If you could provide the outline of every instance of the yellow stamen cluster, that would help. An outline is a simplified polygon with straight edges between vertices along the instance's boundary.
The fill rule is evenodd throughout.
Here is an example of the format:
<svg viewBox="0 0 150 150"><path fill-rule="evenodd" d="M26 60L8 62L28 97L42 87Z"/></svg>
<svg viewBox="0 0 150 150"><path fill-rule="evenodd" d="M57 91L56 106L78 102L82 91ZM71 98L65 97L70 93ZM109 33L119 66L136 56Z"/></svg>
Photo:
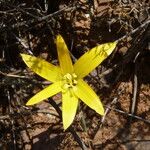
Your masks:
<svg viewBox="0 0 150 150"><path fill-rule="evenodd" d="M76 86L77 82L77 76L74 72L73 74L68 73L64 75L63 78L64 82L63 89L66 90L69 88L74 88L72 87Z"/></svg>

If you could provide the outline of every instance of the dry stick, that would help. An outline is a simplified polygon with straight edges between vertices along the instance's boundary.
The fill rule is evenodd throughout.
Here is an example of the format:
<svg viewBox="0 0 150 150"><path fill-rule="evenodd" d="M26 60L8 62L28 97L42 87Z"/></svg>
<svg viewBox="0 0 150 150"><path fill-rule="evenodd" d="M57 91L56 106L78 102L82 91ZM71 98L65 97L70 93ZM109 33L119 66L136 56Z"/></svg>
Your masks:
<svg viewBox="0 0 150 150"><path fill-rule="evenodd" d="M121 41L129 36L130 36L139 30L143 28L150 23L150 18L149 18L138 27L133 30L129 33L123 36L117 40L116 41L116 42L120 42Z"/></svg>
<svg viewBox="0 0 150 150"><path fill-rule="evenodd" d="M77 7L73 6L71 7L64 7L64 8L53 13L43 17L39 17L35 19L32 19L28 21L24 21L20 23L18 23L11 25L11 28L14 28L12 29L24 26L30 25L34 23L38 23L37 22L39 23L43 21L51 18L62 13L62 12L66 12L72 10L74 10L78 7L76 6ZM2 28L1 26L1 30L7 28L7 26L3 26Z"/></svg>
<svg viewBox="0 0 150 150"><path fill-rule="evenodd" d="M10 30L12 29L9 29L11 33L22 46L26 49L29 54L33 55L32 51L28 48L30 47L26 45L21 39L22 38L20 38L15 34Z"/></svg>
<svg viewBox="0 0 150 150"><path fill-rule="evenodd" d="M11 114L7 115L0 116L0 120L10 119L10 115Z"/></svg>
<svg viewBox="0 0 150 150"><path fill-rule="evenodd" d="M104 106L110 109L119 113L124 114L128 116L142 121L146 123L150 124L150 120L143 119L142 117L137 116L130 113L125 112L119 109L113 108L109 106L105 105L107 106Z"/></svg>
<svg viewBox="0 0 150 150"><path fill-rule="evenodd" d="M99 129L101 129L104 123L106 116L110 110L110 108L108 107L110 107L114 104L116 104L117 100L116 96L108 106L107 104L108 108L107 106L104 113L104 115L101 120L100 123L100 125L99 123L95 129L94 128L94 133L92 137L93 140L95 136Z"/></svg>
<svg viewBox="0 0 150 150"><path fill-rule="evenodd" d="M83 150L87 150L87 148L84 143L76 132L72 126L71 125L68 129L68 131L70 131L74 138L82 149ZM55 109L59 115L60 117L61 120L62 112L61 110L54 100L50 99L49 102Z"/></svg>
<svg viewBox="0 0 150 150"><path fill-rule="evenodd" d="M105 105L105 107L111 110L115 111L119 113L124 114L126 115L134 118L142 121L150 124L150 120L147 120L139 116L131 114L132 113L128 113L119 109L115 108L113 108L113 107L109 105ZM11 119L13 117L15 117L19 115L18 113L14 113L12 114L0 116L0 120ZM39 113L48 114L55 115L57 118L58 116L52 113L44 111L38 110L34 110L31 112L35 113ZM28 115L32 113L26 112L20 112L24 115ZM51 102L50 104L52 105ZM61 111L60 112L61 114Z"/></svg>
<svg viewBox="0 0 150 150"><path fill-rule="evenodd" d="M22 9L24 8L17 7L11 4L8 4L9 6L14 8L15 9L19 12L19 11L31 17L32 17L37 19L40 18L30 13L26 10Z"/></svg>
<svg viewBox="0 0 150 150"><path fill-rule="evenodd" d="M20 116L20 114L24 115L25 116L31 115L31 113L34 114L40 113L45 114L52 115L56 117L60 118L57 114L49 112L47 112L45 108L45 110L40 110L40 108L35 110L33 110L35 109L31 110L27 107L25 106L21 106L26 109L25 111L21 111L13 113L9 113L9 115L5 115L1 116L3 115L0 116L0 120L12 119L10 118L14 117L12 118Z"/></svg>
<svg viewBox="0 0 150 150"><path fill-rule="evenodd" d="M108 108L110 107L114 104L116 104L117 100L117 98L114 98L111 103L112 104L109 104L105 111L104 115L101 120L101 123L100 128L101 128L105 120L106 116L108 113L110 109Z"/></svg>
<svg viewBox="0 0 150 150"><path fill-rule="evenodd" d="M8 73L9 74L5 73L4 73L0 71L0 74L8 77L18 78L29 79L30 79L30 77L22 76L17 75Z"/></svg>
<svg viewBox="0 0 150 150"><path fill-rule="evenodd" d="M132 101L131 114L133 115L135 112L135 107L137 99L137 95L138 81L138 77L137 73L138 65L137 67L138 63L137 65L137 59L140 53L139 51L136 56L134 61L135 65L134 72L134 81L133 85L134 83L133 88L133 96Z"/></svg>
<svg viewBox="0 0 150 150"><path fill-rule="evenodd" d="M14 143L13 146L14 150L16 150L16 141L15 128L14 122L13 118L10 119L12 127L13 143ZM7 90L7 94L9 105L9 113L13 113L13 111L11 105L11 101L10 94L9 90Z"/></svg>

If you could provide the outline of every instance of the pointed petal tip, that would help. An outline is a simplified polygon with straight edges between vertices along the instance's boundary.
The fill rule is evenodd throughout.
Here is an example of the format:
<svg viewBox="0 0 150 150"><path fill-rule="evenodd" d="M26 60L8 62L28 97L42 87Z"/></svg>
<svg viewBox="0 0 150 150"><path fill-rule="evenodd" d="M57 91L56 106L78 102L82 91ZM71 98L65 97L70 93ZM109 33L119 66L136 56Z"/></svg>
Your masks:
<svg viewBox="0 0 150 150"><path fill-rule="evenodd" d="M57 41L59 41L63 40L63 38L59 33L56 37L55 41L57 44Z"/></svg>
<svg viewBox="0 0 150 150"><path fill-rule="evenodd" d="M56 37L56 39L62 38L62 37L59 33Z"/></svg>
<svg viewBox="0 0 150 150"><path fill-rule="evenodd" d="M102 116L104 116L105 112L105 111L100 99L99 98L100 104L99 102L99 106L96 110L95 108L95 111Z"/></svg>
<svg viewBox="0 0 150 150"><path fill-rule="evenodd" d="M64 126L63 124L63 130L64 132L70 127L68 126Z"/></svg>
<svg viewBox="0 0 150 150"><path fill-rule="evenodd" d="M23 58L25 54L21 53L20 52L20 56Z"/></svg>
<svg viewBox="0 0 150 150"><path fill-rule="evenodd" d="M27 106L31 106L37 104L39 102L33 102L33 101L32 97L25 105Z"/></svg>
<svg viewBox="0 0 150 150"><path fill-rule="evenodd" d="M106 45L107 48L107 44L108 44L108 48L109 47L106 51L107 55L109 56L114 50L117 44L117 42L110 42L112 43L107 43L104 45Z"/></svg>
<svg viewBox="0 0 150 150"><path fill-rule="evenodd" d="M35 104L33 104L32 105L30 101L29 100L26 104L26 106L30 106Z"/></svg>
<svg viewBox="0 0 150 150"><path fill-rule="evenodd" d="M104 112L104 108L101 108L101 109L98 113L103 116L104 116L105 110Z"/></svg>
<svg viewBox="0 0 150 150"><path fill-rule="evenodd" d="M20 54L22 57L26 55L27 55L29 54L20 53Z"/></svg>
<svg viewBox="0 0 150 150"><path fill-rule="evenodd" d="M72 123L71 124L67 124L63 123L63 128L64 132L69 129Z"/></svg>
<svg viewBox="0 0 150 150"><path fill-rule="evenodd" d="M30 55L22 53L20 53L20 55L23 61L26 63L26 60L30 57L32 57Z"/></svg>
<svg viewBox="0 0 150 150"><path fill-rule="evenodd" d="M100 103L99 107L94 108L96 109L92 108L94 111L95 109L95 112L102 116L104 116L105 112L103 107Z"/></svg>
<svg viewBox="0 0 150 150"><path fill-rule="evenodd" d="M38 103L39 102L34 102L32 97L31 99L29 99L25 105L27 106L31 106Z"/></svg>

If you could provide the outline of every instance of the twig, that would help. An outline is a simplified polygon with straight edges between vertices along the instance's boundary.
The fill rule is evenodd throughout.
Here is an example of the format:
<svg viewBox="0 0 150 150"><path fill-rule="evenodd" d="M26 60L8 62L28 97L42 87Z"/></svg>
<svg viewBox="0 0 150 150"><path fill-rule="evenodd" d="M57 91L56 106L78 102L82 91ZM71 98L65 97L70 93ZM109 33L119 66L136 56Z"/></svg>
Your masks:
<svg viewBox="0 0 150 150"><path fill-rule="evenodd" d="M10 119L12 127L13 143L13 146L14 150L16 150L16 141L15 128L14 122L13 118ZM9 90L7 90L7 94L9 105L9 112L12 113L13 113L13 111L11 105L11 101L10 94Z"/></svg>
<svg viewBox="0 0 150 150"><path fill-rule="evenodd" d="M150 125L150 120L143 119L142 117L137 116L130 113L125 112L119 109L113 108L109 106L105 105L107 106L104 106L110 109L119 113L124 114L128 116L142 121L146 123L149 123Z"/></svg>
<svg viewBox="0 0 150 150"><path fill-rule="evenodd" d="M25 76L21 76L17 75L4 73L0 71L0 74L8 77L21 78L26 79L30 79L30 78Z"/></svg>
<svg viewBox="0 0 150 150"><path fill-rule="evenodd" d="M109 107L106 107L106 109L104 115L101 120L100 123L99 122L97 126L94 130L94 132L92 136L92 139L94 139L94 138L97 133L99 129L101 129L105 120L106 116L110 110L110 109L108 108L112 106L112 105L116 103L117 99L118 98L114 98L110 104L108 105Z"/></svg>
<svg viewBox="0 0 150 150"><path fill-rule="evenodd" d="M23 105L22 107L23 107L27 110L28 110L28 111L24 111L25 112L21 111L13 113L9 113L9 115L2 115L0 116L0 120L12 119L10 118L14 117L12 118L17 117L21 116L19 115L21 114L25 116L29 116L28 115L40 113L45 114L52 115L56 117L60 117L58 115L54 113L48 112L45 110L41 110L39 109L35 110L31 110L31 112L29 112L29 111L27 107L26 109Z"/></svg>
<svg viewBox="0 0 150 150"><path fill-rule="evenodd" d="M22 46L27 50L29 54L33 55L32 51L28 48L30 47L26 45L21 39L22 38L20 38L15 34L10 30L12 29L9 29L11 33Z"/></svg>
<svg viewBox="0 0 150 150"><path fill-rule="evenodd" d="M134 61L135 65L134 72L134 77L133 90L133 96L132 101L131 112L132 116L135 112L135 106L137 102L137 95L138 81L137 69L138 69L137 59L140 53L139 51L136 56Z"/></svg>
<svg viewBox="0 0 150 150"><path fill-rule="evenodd" d="M0 120L10 119L10 115L11 114L7 115L0 116Z"/></svg>
<svg viewBox="0 0 150 150"><path fill-rule="evenodd" d="M34 23L39 23L43 21L48 20L53 17L62 13L62 12L66 12L71 10L75 10L77 7L78 6L67 7L69 6L65 7L64 8L53 13L43 17L39 17L35 19L27 20L29 21L24 21L20 23L18 23L11 25L11 27L12 29L17 28L24 26L30 25ZM8 26L4 26L2 27L1 28L1 32L2 30L3 29L8 28L6 27Z"/></svg>
<svg viewBox="0 0 150 150"><path fill-rule="evenodd" d="M137 119L150 124L150 120L142 119L144 118L128 113L123 111L119 109L113 108L113 107L109 105L105 105L105 107L111 110L118 112L122 114L126 114L126 115ZM11 114L7 115L0 116L0 120L11 119L13 117L15 117L19 115L19 113L12 113L14 114L9 113ZM38 110L31 110L33 114L34 113L39 113L48 114L55 115L57 118L58 116L52 113L44 111ZM22 114L26 116L27 115L31 114L31 113L24 111L26 112L21 112Z"/></svg>
<svg viewBox="0 0 150 150"><path fill-rule="evenodd" d="M101 120L101 123L100 128L101 128L103 124L107 114L108 114L109 110L110 110L109 107L111 107L114 103L115 105L117 101L117 97L116 99L115 97L109 105L110 106L106 108L104 115Z"/></svg>
<svg viewBox="0 0 150 150"><path fill-rule="evenodd" d="M148 19L144 22L138 27L133 30L129 33L123 36L117 40L115 41L118 42L119 42L126 38L130 36L136 32L143 28L150 23L150 19Z"/></svg>

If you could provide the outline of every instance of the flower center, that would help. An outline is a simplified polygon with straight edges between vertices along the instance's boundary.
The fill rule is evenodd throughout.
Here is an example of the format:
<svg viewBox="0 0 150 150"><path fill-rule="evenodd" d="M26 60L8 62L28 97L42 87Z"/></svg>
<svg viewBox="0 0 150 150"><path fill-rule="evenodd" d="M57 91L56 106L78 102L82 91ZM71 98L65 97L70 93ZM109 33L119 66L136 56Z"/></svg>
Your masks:
<svg viewBox="0 0 150 150"><path fill-rule="evenodd" d="M74 88L72 87L76 86L77 82L77 76L74 72L73 74L68 73L64 75L63 78L64 84L63 85L63 89L66 90L69 88Z"/></svg>

